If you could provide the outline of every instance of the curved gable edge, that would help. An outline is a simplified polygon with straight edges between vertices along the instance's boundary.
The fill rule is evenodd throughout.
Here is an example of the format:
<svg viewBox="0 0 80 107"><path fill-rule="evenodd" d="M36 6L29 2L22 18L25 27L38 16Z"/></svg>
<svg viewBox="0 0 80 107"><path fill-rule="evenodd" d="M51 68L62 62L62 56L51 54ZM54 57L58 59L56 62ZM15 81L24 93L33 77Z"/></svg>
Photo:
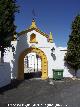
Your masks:
<svg viewBox="0 0 80 107"><path fill-rule="evenodd" d="M46 33L42 32L39 28L30 28L32 29L28 28L30 29L24 30L18 33L18 36L22 36L24 34L34 30L47 38L49 37Z"/></svg>

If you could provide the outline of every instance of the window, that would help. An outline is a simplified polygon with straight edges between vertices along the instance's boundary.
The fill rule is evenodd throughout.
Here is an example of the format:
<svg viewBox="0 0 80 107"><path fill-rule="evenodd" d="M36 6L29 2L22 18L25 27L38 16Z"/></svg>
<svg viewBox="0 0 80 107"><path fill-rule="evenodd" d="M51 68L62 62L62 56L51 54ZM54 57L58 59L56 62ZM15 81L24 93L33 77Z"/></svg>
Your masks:
<svg viewBox="0 0 80 107"><path fill-rule="evenodd" d="M36 40L36 35L34 33L30 35L30 43L38 43Z"/></svg>

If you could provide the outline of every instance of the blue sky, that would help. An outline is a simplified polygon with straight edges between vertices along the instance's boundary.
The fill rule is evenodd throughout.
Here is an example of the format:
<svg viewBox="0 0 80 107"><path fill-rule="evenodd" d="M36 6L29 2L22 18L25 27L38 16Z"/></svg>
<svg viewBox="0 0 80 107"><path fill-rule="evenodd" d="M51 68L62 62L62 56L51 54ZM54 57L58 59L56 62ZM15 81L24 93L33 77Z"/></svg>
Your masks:
<svg viewBox="0 0 80 107"><path fill-rule="evenodd" d="M52 32L54 41L57 46L63 46L63 47L67 46L67 42L69 38L69 35L71 31L71 24L73 20L78 13L80 13L80 0L17 0L17 4L21 7L18 9L20 9L20 13L17 13L15 19L15 23L17 26L17 32L19 32L28 28L31 24L32 19L33 17L32 12L33 8L34 8L36 16L36 23L39 28L44 32L48 34L50 33L48 32Z"/></svg>

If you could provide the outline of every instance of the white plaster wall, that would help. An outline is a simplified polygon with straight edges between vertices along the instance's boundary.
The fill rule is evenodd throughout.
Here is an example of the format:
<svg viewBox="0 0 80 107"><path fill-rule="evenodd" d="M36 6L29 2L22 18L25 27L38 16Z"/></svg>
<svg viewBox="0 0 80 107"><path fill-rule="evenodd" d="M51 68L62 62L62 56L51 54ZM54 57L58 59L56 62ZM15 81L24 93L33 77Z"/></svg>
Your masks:
<svg viewBox="0 0 80 107"><path fill-rule="evenodd" d="M54 65L54 69L63 69L63 61L62 61L64 56L63 56L58 48L57 47L55 51L56 59Z"/></svg>
<svg viewBox="0 0 80 107"><path fill-rule="evenodd" d="M12 77L13 78L15 78L16 80L17 76L18 71L17 73L18 69L18 60L20 55L23 51L29 47L27 43L27 39L25 35L23 35L19 37L17 43L13 43L13 45L16 44L15 47L16 45L16 51L15 51L13 59L14 59L13 64L12 74L13 72Z"/></svg>
<svg viewBox="0 0 80 107"><path fill-rule="evenodd" d="M13 74L12 78L17 78L18 64L19 55L26 49L30 47L33 47L34 46L40 49L44 52L47 57L48 63L48 76L49 78L53 78L53 71L51 70L56 69L64 69L63 76L66 77L72 77L72 74L68 71L70 71L67 67L66 65L65 67L64 61L65 51L61 51L61 50L65 50L66 48L61 47L57 47L56 48L55 43L51 43L47 42L47 38L34 30L32 31L31 31L23 35L18 37L18 41L12 42L12 44L15 48L14 57L11 52L11 56L10 60L12 58L11 63L13 68L12 69L12 76ZM36 41L38 41L38 44L34 43L30 43L29 40L30 42L30 36L32 33L36 34ZM50 50L54 47L55 49L53 53L56 57L56 60L53 59L51 55L52 51ZM8 53L8 58L6 59L8 59L10 55Z"/></svg>
<svg viewBox="0 0 80 107"><path fill-rule="evenodd" d="M47 57L48 63L48 77L51 78L53 77L52 73L53 75L52 69L55 67L53 66L54 60L52 58L51 54L51 50L53 47L56 48L55 43L50 43L48 42L46 37L38 33L38 32L33 31L31 32L27 34L29 39L30 39L30 37L31 33L37 34L36 35L36 39L38 42L38 44L34 44L32 45L36 45L35 46L43 51ZM33 44L30 44L29 42L30 46Z"/></svg>
<svg viewBox="0 0 80 107"><path fill-rule="evenodd" d="M48 63L48 76L49 78L53 78L53 71L51 70L56 69L64 69L64 74L63 72L64 77L69 77L67 76L72 77L72 75L67 71L69 71L67 67L65 67L64 63L64 59L65 51L61 51L59 50L64 50L67 48L57 47L56 48L55 43L51 43L47 42L47 38L34 30L30 32L28 32L28 33L23 35L18 38L17 47L16 48L16 52L14 56L15 61L14 66L13 72L14 72L16 78L17 76L18 67L17 69L18 66L18 60L19 56L21 53L22 52L26 49L30 47L33 47L34 46L40 49L44 52L47 57ZM30 43L30 36L32 33L36 34L36 41L38 41L38 44L34 43ZM52 51L51 50L54 46L55 50L53 53L54 55L55 53L56 59L56 60L53 59L51 55Z"/></svg>
<svg viewBox="0 0 80 107"><path fill-rule="evenodd" d="M53 73L52 70L54 67L53 62L54 64L54 60L52 58L51 54L51 50L53 47L56 48L55 43L50 43L48 42L46 37L33 30L33 31L27 33L27 37L28 39L27 40L29 41L27 41L29 44L29 46L33 46L31 45L35 46L43 51L47 57L48 63L48 77L51 78L53 77ZM30 36L32 33L36 34L36 41L38 41L38 44L32 43L33 44L29 43L30 38Z"/></svg>
<svg viewBox="0 0 80 107"><path fill-rule="evenodd" d="M69 67L65 64L64 58L66 51L67 53L67 48L65 47L57 47L55 51L56 59L55 63L54 64L54 69L63 69L64 73L63 71L63 77L73 77L73 74L74 70Z"/></svg>
<svg viewBox="0 0 80 107"><path fill-rule="evenodd" d="M49 47L47 48L52 47L54 46L55 48L55 43L49 43L47 40L47 38L34 30L30 32L29 32L26 34L25 34L27 38L27 42L30 48L30 46L35 46L40 48L41 46L42 48ZM36 40L38 43L39 44L35 43L30 43L30 36L33 32L36 36Z"/></svg>
<svg viewBox="0 0 80 107"><path fill-rule="evenodd" d="M55 48L55 44L53 43L49 43L47 42L47 38L44 36L33 30L33 31L27 33L27 34L20 36L18 41L17 44L16 48L16 52L14 56L15 61L14 65L13 70L15 76L13 77L17 77L18 65L18 60L19 56L21 53L22 52L26 49L30 47L30 46L34 46L42 50L46 55L48 59L47 58L48 62L48 68L49 74L48 72L49 76L48 74L49 77L52 76L53 62L54 62L51 56L51 50L54 45ZM38 44L34 43L29 43L30 39L30 35L33 33L37 34L36 35L36 39L38 42Z"/></svg>
<svg viewBox="0 0 80 107"><path fill-rule="evenodd" d="M68 77L72 78L74 73L74 70L65 66L64 67L63 77Z"/></svg>
<svg viewBox="0 0 80 107"><path fill-rule="evenodd" d="M0 88L9 84L10 84L11 80L10 65L9 63L0 63Z"/></svg>
<svg viewBox="0 0 80 107"><path fill-rule="evenodd" d="M1 65L0 66L0 82L1 86L0 84L1 87L9 83L10 83L10 75L12 79L16 79L17 78L18 64L18 60L21 53L26 49L30 47L33 47L34 46L42 50L45 54L47 58L48 62L48 76L49 78L53 78L53 69L62 69L64 70L63 75L63 77L73 77L73 73L72 75L73 70L72 69L67 67L67 65L65 65L64 58L66 51L63 51L67 49L62 47L57 47L56 48L55 43L49 43L47 40L47 38L34 30L32 31L27 33L19 37L18 36L18 41L13 41L12 40L11 45L14 46L15 50L16 51L12 52L12 48L6 48L4 55L4 62L6 62L10 63L10 67L9 64L5 63ZM36 34L36 41L38 41L38 44L34 43L30 43L29 40L30 42L30 36L32 33ZM52 53L51 49L54 47L55 50ZM52 56L53 53L54 55L56 59L56 61ZM39 63L41 66L41 61ZM4 75L3 77L2 79L2 75ZM78 73L80 73L79 71Z"/></svg>
<svg viewBox="0 0 80 107"><path fill-rule="evenodd" d="M4 56L4 62L9 62L14 59L13 58L12 48L9 48L9 47L5 49Z"/></svg>

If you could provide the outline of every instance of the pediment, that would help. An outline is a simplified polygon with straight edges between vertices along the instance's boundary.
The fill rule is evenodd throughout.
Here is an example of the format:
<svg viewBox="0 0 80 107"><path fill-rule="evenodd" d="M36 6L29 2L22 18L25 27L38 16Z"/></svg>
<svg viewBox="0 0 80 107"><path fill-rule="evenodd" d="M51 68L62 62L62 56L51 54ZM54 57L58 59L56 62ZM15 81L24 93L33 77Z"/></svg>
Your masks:
<svg viewBox="0 0 80 107"><path fill-rule="evenodd" d="M17 34L20 36L26 33L30 32L34 30L47 38L49 37L46 33L42 32L36 25L35 20L33 18L32 23L28 29L24 30Z"/></svg>
<svg viewBox="0 0 80 107"><path fill-rule="evenodd" d="M17 34L20 36L26 33L30 32L34 30L47 38L49 37L46 33L42 32L39 28L30 28L26 30L24 30Z"/></svg>

